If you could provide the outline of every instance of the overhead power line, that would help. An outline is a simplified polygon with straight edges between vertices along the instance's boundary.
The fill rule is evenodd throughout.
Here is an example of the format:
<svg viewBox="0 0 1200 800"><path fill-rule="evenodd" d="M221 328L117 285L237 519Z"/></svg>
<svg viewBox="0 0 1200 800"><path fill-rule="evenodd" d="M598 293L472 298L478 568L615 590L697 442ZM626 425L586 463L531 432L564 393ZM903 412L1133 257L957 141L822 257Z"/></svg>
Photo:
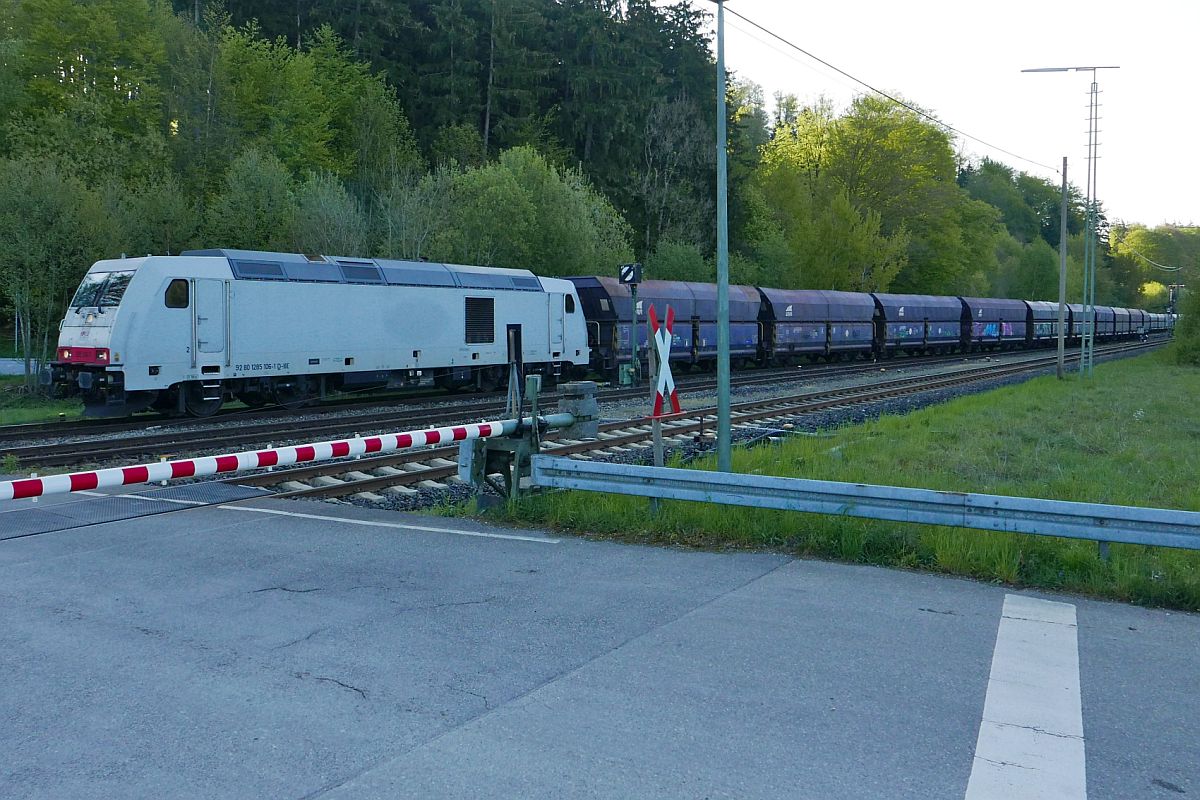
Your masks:
<svg viewBox="0 0 1200 800"><path fill-rule="evenodd" d="M953 126L922 110L882 90L851 74L763 26L731 8L726 7L727 12L809 58L864 87L874 93L949 131L996 151L1030 164L1061 174L1058 168L1034 160L993 144Z"/></svg>
<svg viewBox="0 0 1200 800"><path fill-rule="evenodd" d="M1161 264L1147 257L1131 246L1125 244L1124 246L1141 259L1154 267L1167 272L1176 272L1182 270L1183 266L1169 266Z"/></svg>

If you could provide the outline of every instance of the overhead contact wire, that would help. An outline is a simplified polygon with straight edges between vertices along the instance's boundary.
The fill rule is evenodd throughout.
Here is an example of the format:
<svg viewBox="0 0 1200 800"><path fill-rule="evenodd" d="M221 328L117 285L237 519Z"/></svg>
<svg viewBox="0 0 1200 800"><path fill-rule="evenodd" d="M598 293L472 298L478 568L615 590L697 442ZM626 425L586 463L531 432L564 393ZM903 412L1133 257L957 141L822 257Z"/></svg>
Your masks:
<svg viewBox="0 0 1200 800"><path fill-rule="evenodd" d="M1060 169L1026 157L989 142L955 127L920 109L878 88L825 60L731 8L726 7L725 11L809 58L864 87L874 93L951 132L991 149L1032 165L1060 174Z"/></svg>

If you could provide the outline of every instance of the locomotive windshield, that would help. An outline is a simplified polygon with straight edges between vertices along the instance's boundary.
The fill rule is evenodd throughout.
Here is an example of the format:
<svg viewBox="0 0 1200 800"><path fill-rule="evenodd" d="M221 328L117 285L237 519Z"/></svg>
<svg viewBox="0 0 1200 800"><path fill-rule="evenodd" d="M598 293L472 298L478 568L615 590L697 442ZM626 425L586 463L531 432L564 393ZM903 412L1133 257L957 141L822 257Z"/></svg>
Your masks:
<svg viewBox="0 0 1200 800"><path fill-rule="evenodd" d="M118 305L134 273L133 271L117 271L106 273L90 273L85 276L71 303L71 307L75 308L86 307L114 307Z"/></svg>

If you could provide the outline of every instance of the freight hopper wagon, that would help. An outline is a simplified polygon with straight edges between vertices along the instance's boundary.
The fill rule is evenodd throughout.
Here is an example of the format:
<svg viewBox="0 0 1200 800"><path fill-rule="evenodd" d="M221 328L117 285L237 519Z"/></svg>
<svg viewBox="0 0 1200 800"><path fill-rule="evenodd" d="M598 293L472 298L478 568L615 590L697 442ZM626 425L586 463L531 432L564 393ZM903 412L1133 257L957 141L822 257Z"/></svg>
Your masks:
<svg viewBox="0 0 1200 800"><path fill-rule="evenodd" d="M870 356L874 351L874 318L876 307L871 295L851 292L815 290L787 290L759 288L763 300L760 318L763 324L763 347L767 361L777 364L794 364L801 358L834 360L842 357Z"/></svg>
<svg viewBox="0 0 1200 800"><path fill-rule="evenodd" d="M631 361L633 339L636 335L638 357L644 371L648 364L648 312L650 304L655 305L661 319L668 304L674 311L675 319L670 357L673 365L714 369L717 356L717 289L715 285L695 282L649 280L639 284L636 311L630 287L606 276L570 277L578 293L587 321L587 342L592 354L591 369L598 374L614 379L620 366ZM745 363L757 361L761 355L760 294L752 286L729 286L730 328L730 352L732 361Z"/></svg>
<svg viewBox="0 0 1200 800"><path fill-rule="evenodd" d="M1026 346L1027 341L1029 307L1025 301L993 298L962 297L964 350L976 350L1009 349Z"/></svg>
<svg viewBox="0 0 1200 800"><path fill-rule="evenodd" d="M88 414L122 415L150 407L206 417L232 396L254 407L269 402L297 406L332 390L412 386L426 381L446 389L492 389L504 385L510 361L522 361L526 370L550 376L588 363L585 322L574 286L569 281L538 277L529 271L431 263L228 250L202 250L181 255L98 261L87 273L63 321L55 361L43 378L61 394L82 396Z"/></svg>
<svg viewBox="0 0 1200 800"><path fill-rule="evenodd" d="M876 346L880 355L889 356L898 353L921 353L940 354L955 351L962 346L964 311L963 302L956 297L876 293L871 295L875 305Z"/></svg>

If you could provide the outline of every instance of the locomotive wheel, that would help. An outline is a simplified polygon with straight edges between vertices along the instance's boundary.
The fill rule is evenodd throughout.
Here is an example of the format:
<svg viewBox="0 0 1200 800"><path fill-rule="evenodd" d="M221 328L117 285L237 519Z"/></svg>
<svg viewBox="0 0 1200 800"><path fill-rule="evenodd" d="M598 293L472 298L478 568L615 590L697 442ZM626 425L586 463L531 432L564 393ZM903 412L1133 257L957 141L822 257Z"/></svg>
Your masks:
<svg viewBox="0 0 1200 800"><path fill-rule="evenodd" d="M315 393L311 379L304 376L289 376L273 379L271 388L272 398L279 406L289 409L298 409L310 403L315 398Z"/></svg>
<svg viewBox="0 0 1200 800"><path fill-rule="evenodd" d="M212 399L206 399L206 389L198 382L189 382L183 390L184 394L184 408L189 415L196 417L208 417L213 415L221 408L223 400L219 397Z"/></svg>

